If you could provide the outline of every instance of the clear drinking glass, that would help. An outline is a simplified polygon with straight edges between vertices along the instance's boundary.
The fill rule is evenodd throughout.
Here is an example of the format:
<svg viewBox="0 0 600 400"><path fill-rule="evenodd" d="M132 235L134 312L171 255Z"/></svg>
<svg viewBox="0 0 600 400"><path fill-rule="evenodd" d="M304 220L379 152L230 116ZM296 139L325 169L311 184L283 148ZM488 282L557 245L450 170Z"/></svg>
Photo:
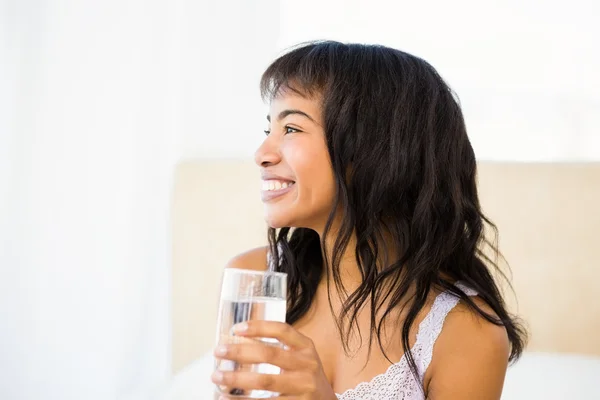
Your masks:
<svg viewBox="0 0 600 400"><path fill-rule="evenodd" d="M287 274L269 271L258 271L226 268L223 276L217 324L217 344L238 343L259 340L266 344L276 346L282 345L275 339L271 338L252 339L233 335L230 329L236 324L251 320L265 320L285 322L286 314L286 308ZM217 360L214 368L223 371L246 371L270 374L280 374L280 368L270 364L239 364L229 360ZM277 397L278 393L262 390L245 390L217 385L217 392L225 394L230 397L238 397L244 399L257 399Z"/></svg>

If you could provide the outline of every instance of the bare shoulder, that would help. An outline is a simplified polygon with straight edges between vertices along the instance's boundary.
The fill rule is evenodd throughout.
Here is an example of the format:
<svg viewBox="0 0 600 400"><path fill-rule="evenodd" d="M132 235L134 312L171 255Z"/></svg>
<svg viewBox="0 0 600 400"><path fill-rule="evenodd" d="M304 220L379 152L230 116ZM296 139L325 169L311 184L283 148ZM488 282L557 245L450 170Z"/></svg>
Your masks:
<svg viewBox="0 0 600 400"><path fill-rule="evenodd" d="M242 253L234 257L226 264L226 268L232 268L254 270L262 271L267 269L267 260L268 246L263 247L255 248Z"/></svg>
<svg viewBox="0 0 600 400"><path fill-rule="evenodd" d="M427 390L430 398L443 400L460 399L496 400L500 398L506 372L510 350L510 345L505 328L489 322L477 313L461 302L447 316L441 333L434 347L432 360L426 375ZM484 312L495 315L489 306L477 296L472 299Z"/></svg>
<svg viewBox="0 0 600 400"><path fill-rule="evenodd" d="M508 359L509 351L510 351L508 338L505 328L489 322L463 302L459 302L449 314L446 318L442 332L438 340L438 348L442 354L440 358L448 351L462 346L467 348L460 348L462 355L466 352L479 353L484 350L488 352L488 355L497 354L499 357ZM472 297L472 299L477 306L486 313L496 316L490 306L478 297ZM471 350L476 347L476 351Z"/></svg>

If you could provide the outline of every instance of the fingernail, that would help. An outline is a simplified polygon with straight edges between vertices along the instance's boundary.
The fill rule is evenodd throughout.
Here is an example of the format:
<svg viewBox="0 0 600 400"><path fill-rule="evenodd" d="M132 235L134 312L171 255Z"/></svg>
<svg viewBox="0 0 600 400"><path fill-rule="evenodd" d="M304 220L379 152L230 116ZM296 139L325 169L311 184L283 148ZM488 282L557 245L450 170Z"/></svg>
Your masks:
<svg viewBox="0 0 600 400"><path fill-rule="evenodd" d="M214 354L217 356L223 356L227 354L227 346L223 345L220 345L215 349Z"/></svg>
<svg viewBox="0 0 600 400"><path fill-rule="evenodd" d="M213 382L217 383L221 383L223 380L223 374L222 372L217 370L212 374L212 378Z"/></svg>
<svg viewBox="0 0 600 400"><path fill-rule="evenodd" d="M237 334L241 333L246 332L248 328L248 324L246 322L242 322L233 326L232 329L233 333L237 333Z"/></svg>

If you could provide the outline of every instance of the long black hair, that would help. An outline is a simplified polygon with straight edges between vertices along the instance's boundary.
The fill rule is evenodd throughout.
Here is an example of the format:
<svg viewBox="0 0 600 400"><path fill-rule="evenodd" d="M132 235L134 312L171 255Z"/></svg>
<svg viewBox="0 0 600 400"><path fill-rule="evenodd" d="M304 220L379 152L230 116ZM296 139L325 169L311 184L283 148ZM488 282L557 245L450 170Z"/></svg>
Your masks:
<svg viewBox="0 0 600 400"><path fill-rule="evenodd" d="M357 323L357 313L367 304L371 311L370 349L374 335L384 355L381 333L384 321L396 306L406 306L406 316L402 326L402 344L412 372L418 373L409 345L409 332L432 290L449 291L491 323L505 327L511 346L510 360L514 361L522 353L527 335L519 320L508 312L496 279L507 279L498 266L497 228L481 211L476 184L476 159L468 137L462 112L456 96L432 66L422 59L398 50L379 45L347 44L331 41L302 43L275 60L264 73L261 80L261 93L265 101L270 101L285 89L321 100L324 128L336 184L336 198L322 237L313 230L297 227L269 228L270 255L276 269L287 273L289 288L287 323L295 323L309 310L319 282L325 272L329 283L329 265L337 289L344 289L340 277L340 261L354 233L356 237L355 255L363 280L356 290L346 296L337 323L341 334L347 339ZM326 259L325 244L336 213L342 212L330 259ZM477 292L494 314L484 311L456 285L460 281ZM400 258L381 266L382 255L390 254L388 246L401 251ZM485 237L486 226L492 234L492 240ZM413 293L409 303L405 303L408 293ZM382 318L375 319L383 308Z"/></svg>

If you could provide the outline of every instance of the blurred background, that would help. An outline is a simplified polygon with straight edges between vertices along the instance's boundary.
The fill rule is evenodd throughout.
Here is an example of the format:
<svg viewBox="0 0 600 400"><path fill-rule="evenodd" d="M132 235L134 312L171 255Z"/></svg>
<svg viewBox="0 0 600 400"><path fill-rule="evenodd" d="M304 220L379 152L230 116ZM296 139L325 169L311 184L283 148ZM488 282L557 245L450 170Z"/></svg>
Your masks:
<svg viewBox="0 0 600 400"><path fill-rule="evenodd" d="M262 140L267 106L259 99L258 82L263 69L287 47L306 40L317 39L378 43L408 51L429 61L451 85L461 99L470 137L479 160L502 163L563 163L594 164L600 160L600 24L600 3L594 0L553 1L511 0L500 2L473 0L415 2L403 1L310 0L298 1L235 0L224 1L158 0L0 0L0 399L145 399L154 397L172 374L199 354L173 356L172 318L173 214L173 194L178 166L189 161L226 160L250 164L254 151ZM236 186L235 175L220 175L220 169L212 169L213 179ZM211 199L215 194L199 182L196 189Z"/></svg>

